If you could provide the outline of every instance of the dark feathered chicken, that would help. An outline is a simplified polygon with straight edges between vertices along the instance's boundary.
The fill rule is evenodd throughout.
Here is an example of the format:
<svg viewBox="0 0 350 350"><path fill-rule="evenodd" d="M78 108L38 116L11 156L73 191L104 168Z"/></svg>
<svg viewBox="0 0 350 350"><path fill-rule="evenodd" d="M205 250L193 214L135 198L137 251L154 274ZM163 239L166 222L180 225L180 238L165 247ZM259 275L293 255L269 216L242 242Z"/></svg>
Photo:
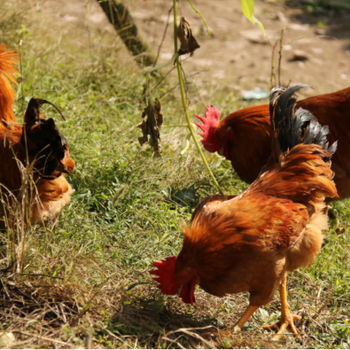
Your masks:
<svg viewBox="0 0 350 350"><path fill-rule="evenodd" d="M60 132L53 119L44 119L39 108L45 103L52 104L47 101L35 98L31 99L24 117L24 126L18 124L13 112L15 93L11 84L16 82L14 77L18 73L15 66L18 62L18 54L14 51L8 49L6 45L0 44L0 159L0 182L3 194L9 191L16 196L22 184L22 177L18 162L25 165L34 164L34 178L36 183L38 196L36 201L32 206L31 220L33 223L56 219L63 207L69 203L73 189L61 173L73 173L75 166L74 162L70 157L69 147L65 139Z"/></svg>

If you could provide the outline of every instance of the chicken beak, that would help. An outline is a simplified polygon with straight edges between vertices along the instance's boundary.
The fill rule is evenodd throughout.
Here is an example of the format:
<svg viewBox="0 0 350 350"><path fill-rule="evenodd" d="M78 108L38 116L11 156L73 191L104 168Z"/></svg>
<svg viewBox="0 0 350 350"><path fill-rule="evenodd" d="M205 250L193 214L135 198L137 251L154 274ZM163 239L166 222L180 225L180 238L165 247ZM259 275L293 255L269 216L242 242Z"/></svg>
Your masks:
<svg viewBox="0 0 350 350"><path fill-rule="evenodd" d="M224 146L223 146L218 150L218 154L221 156L223 156L224 152Z"/></svg>
<svg viewBox="0 0 350 350"><path fill-rule="evenodd" d="M183 285L179 287L177 294L179 296L181 296L183 288Z"/></svg>

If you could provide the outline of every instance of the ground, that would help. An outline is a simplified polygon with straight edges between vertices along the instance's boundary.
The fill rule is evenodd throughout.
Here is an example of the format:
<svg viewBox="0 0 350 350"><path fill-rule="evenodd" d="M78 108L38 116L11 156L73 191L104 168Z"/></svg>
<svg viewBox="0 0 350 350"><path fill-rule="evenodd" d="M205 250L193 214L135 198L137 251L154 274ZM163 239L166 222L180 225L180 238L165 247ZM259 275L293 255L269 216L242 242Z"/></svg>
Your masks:
<svg viewBox="0 0 350 350"><path fill-rule="evenodd" d="M281 77L281 85L306 83L314 87L316 93L327 93L347 87L350 83L350 67L348 63L350 58L350 14L329 11L325 13L308 13L299 8L292 8L277 0L255 2L255 16L263 22L267 35L265 39L258 26L253 26L242 14L238 1L218 0L214 2L194 3L207 22L210 32L209 38L200 16L195 13L187 1L181 1L179 5L179 15L186 16L201 46L192 58L187 59L184 66L188 75L192 77L194 83L201 87L200 96L204 102L210 97L213 86L223 86L240 96L241 90L249 90L258 87L268 91L270 87L271 63L272 47L281 36L281 30L285 27ZM160 0L151 1L129 0L127 4L143 36L155 51L161 42L171 3ZM39 5L46 14L52 16L59 14L59 18L68 22L78 22L86 25L87 18L86 9L86 1L63 1L59 3L52 1L47 1ZM91 1L91 10L90 21L102 31L111 30L111 26L97 4ZM173 54L172 28L173 20L170 16L170 26L160 54L161 63L169 60ZM305 52L305 60L293 60L297 50ZM276 65L278 55L276 51ZM277 66L274 71L277 75Z"/></svg>
<svg viewBox="0 0 350 350"><path fill-rule="evenodd" d="M349 219L349 200L335 203L336 217L332 219L322 252L311 267L291 274L288 285L289 302L293 311L303 318L296 326L302 335L300 344L288 333L280 343L270 343L271 333L262 330L261 325L275 322L279 316L280 305L278 296L268 305L257 312L238 336L228 331L247 306L247 294L215 298L198 289L195 307L185 306L178 298L162 296L147 273L150 269L150 261L178 253L182 240L179 222L189 222L194 205L200 198L217 192L183 125L185 120L177 85L176 71L170 66L161 71L164 75L172 69L165 82L159 83L158 78L150 81L154 97L160 98L164 115L164 127L162 131L162 157L154 157L146 144L142 149L137 141L141 131L134 127L140 122L144 103L142 94L147 82L142 70L128 53L97 3L91 0L56 1L7 0L0 4L0 40L21 50L22 62L15 111L19 119L30 96L45 98L60 106L68 121L62 123L51 109L44 109L45 116L55 118L69 145L77 166L75 173L68 178L76 191L70 204L61 215L56 230L30 227L25 237L19 232L15 239L25 239L25 262L22 276L13 272L11 249L1 243L1 295L7 306L0 311L1 327L7 337L3 347L114 348L229 347L347 348L350 341L349 291L350 277L348 248L350 244ZM255 1L256 17L264 23L268 39L241 14L238 0L192 1L207 21L211 35L207 39L205 26L186 1L180 0L179 13L187 18L201 47L192 56L184 59L190 115L203 112L206 104L215 104L226 114L254 102L241 102L242 91L258 87L269 92L270 84L272 47L286 23L281 71L281 84L307 83L316 89L302 92L308 94L329 92L350 86L350 11L346 10L347 0L325 8L314 6L316 1L303 2ZM156 53L161 42L171 3L158 0L131 0L125 1L141 33ZM229 163L214 155L206 153L211 168L225 193L238 193L246 187L232 171ZM170 25L160 53L159 63L169 61L173 51L171 16ZM186 192L192 196L188 206L182 204L175 195ZM211 336L218 328L222 331L220 338Z"/></svg>

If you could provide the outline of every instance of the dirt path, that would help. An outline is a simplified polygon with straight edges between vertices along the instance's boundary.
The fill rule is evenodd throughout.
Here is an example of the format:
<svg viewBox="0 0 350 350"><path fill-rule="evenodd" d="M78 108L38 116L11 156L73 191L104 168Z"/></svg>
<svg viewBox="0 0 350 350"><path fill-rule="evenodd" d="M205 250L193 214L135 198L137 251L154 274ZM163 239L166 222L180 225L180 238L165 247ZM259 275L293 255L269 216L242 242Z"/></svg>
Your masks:
<svg viewBox="0 0 350 350"><path fill-rule="evenodd" d="M264 39L257 26L253 26L242 14L237 0L193 1L208 23L211 33L210 37L206 39L206 30L200 18L191 8L187 1L180 0L179 14L185 16L190 23L201 47L195 54L184 63L186 73L194 75L193 82L201 87L202 98L209 97L213 90L213 86L224 86L238 94L244 89L248 90L258 87L268 91L270 87L271 60L272 44L280 37L281 29L286 25L282 63L282 85L293 83L307 83L313 86L317 93L329 92L350 86L350 13L323 20L328 23L321 31L316 24L318 20L315 15L303 13L300 9L293 9L271 0L264 2L256 0L256 16L264 23L268 40ZM131 0L126 2L137 24L156 53L163 34L171 1L157 0ZM79 21L86 24L86 0L64 1L58 2L50 0L43 3L42 8L49 14L59 14L61 19L68 22ZM113 30L95 1L91 0L91 24L100 30ZM160 63L170 59L173 53L172 32L172 17L160 56ZM315 94L310 91L305 93ZM297 60L292 59L299 56Z"/></svg>

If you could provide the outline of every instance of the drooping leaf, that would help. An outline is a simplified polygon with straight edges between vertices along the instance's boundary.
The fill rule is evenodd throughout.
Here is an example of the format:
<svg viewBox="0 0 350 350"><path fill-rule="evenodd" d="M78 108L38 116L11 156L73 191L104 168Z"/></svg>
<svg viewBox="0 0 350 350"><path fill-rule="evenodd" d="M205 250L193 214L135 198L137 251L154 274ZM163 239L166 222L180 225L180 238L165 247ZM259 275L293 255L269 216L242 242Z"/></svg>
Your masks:
<svg viewBox="0 0 350 350"><path fill-rule="evenodd" d="M264 34L266 36L263 24L254 16L254 4L253 0L241 0L241 8L243 13L247 18L249 20L254 24L257 23L261 29Z"/></svg>
<svg viewBox="0 0 350 350"><path fill-rule="evenodd" d="M192 56L194 51L200 47L198 43L193 35L191 27L189 23L186 19L185 17L181 17L180 22L177 33L179 39L181 44L179 49L178 54L181 55L188 53Z"/></svg>

